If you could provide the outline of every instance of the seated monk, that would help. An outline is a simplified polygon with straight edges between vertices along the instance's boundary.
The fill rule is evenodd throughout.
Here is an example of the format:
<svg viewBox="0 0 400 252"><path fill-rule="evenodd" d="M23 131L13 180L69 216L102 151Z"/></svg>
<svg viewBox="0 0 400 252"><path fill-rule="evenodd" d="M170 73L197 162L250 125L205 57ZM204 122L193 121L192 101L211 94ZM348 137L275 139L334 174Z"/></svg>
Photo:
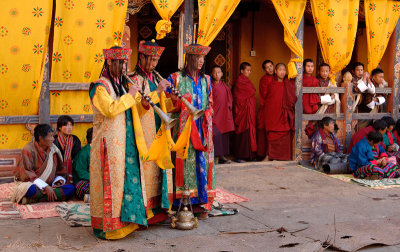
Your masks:
<svg viewBox="0 0 400 252"><path fill-rule="evenodd" d="M338 140L334 133L335 127L335 122L332 118L328 117L324 117L320 122L319 128L312 137L311 158L310 162L318 168L318 162L320 157L321 157L325 154L334 152L339 153L343 151Z"/></svg>
<svg viewBox="0 0 400 252"><path fill-rule="evenodd" d="M27 204L42 201L63 201L74 195L74 186L71 184L66 184L67 172L64 166L61 152L54 144L54 130L49 124L38 124L34 130L34 137L35 141L27 144L22 151L22 157L15 171L15 180L19 182L12 197L12 201L18 203Z"/></svg>
<svg viewBox="0 0 400 252"><path fill-rule="evenodd" d="M87 140L87 145L82 148L78 153L75 158L73 162L73 182L75 186L76 192L76 196L83 201L85 194L89 194L90 190L90 175L89 171L90 161L90 153L93 131L92 127L87 130L86 138Z"/></svg>
<svg viewBox="0 0 400 252"><path fill-rule="evenodd" d="M351 139L347 152L349 155L351 152L353 147L360 141L369 133L373 131L378 131L382 134L381 135L385 134L386 130L387 130L387 126L386 122L380 119L379 119L375 121L372 126L369 126L361 129L354 134Z"/></svg>
<svg viewBox="0 0 400 252"><path fill-rule="evenodd" d="M374 179L392 178L399 177L399 173L397 172L398 166L394 164L387 161L388 156L385 151L383 147L379 144L383 139L382 134L376 131L372 131L365 137L354 146L349 157L350 168L352 173L354 177L363 179L367 177Z"/></svg>

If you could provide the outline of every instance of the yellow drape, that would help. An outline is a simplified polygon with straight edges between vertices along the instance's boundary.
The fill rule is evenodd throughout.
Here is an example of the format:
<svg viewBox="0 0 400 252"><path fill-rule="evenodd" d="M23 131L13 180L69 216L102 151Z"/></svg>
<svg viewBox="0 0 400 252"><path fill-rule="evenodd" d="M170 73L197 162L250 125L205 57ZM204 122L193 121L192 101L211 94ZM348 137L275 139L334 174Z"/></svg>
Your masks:
<svg viewBox="0 0 400 252"><path fill-rule="evenodd" d="M306 0L292 0L288 1L276 0L272 0L276 11L281 22L284 27L284 40L286 44L290 49L298 58L296 59L291 59L288 65L289 73L289 78L293 78L297 75L297 71L294 62L303 62L303 48L300 42L296 36L297 31L305 10Z"/></svg>
<svg viewBox="0 0 400 252"><path fill-rule="evenodd" d="M16 0L12 1L2 1L0 11L0 42L2 50L0 52L0 116L5 116L38 115L38 103L42 82L48 39L50 28L52 12L52 0L43 0L31 1ZM32 136L24 125L0 125L0 149L12 149L23 148L26 143L31 140Z"/></svg>
<svg viewBox="0 0 400 252"><path fill-rule="evenodd" d="M197 43L206 46L210 45L215 38L223 27L232 14L236 8L240 1L241 0L221 0L217 1L207 0L198 0L199 16L199 24L197 38Z"/></svg>
<svg viewBox="0 0 400 252"><path fill-rule="evenodd" d="M377 67L382 58L394 29L396 26L400 13L400 2L396 1L388 0L379 0L373 1L369 0L365 0L365 18L367 35L368 55L368 71L370 72Z"/></svg>
<svg viewBox="0 0 400 252"><path fill-rule="evenodd" d="M52 63L51 82L71 82L86 83L94 81L98 79L104 64L103 49L116 45L120 45L121 43L128 2L127 0L110 1L102 0L94 0L90 1L67 1L66 4L57 4L54 19L54 35L53 52L51 56ZM66 114L92 114L88 91L51 91L50 96L50 113L53 115ZM76 129L75 133L80 136L85 136L87 127L84 127L80 130ZM85 138L79 138L83 142Z"/></svg>
<svg viewBox="0 0 400 252"><path fill-rule="evenodd" d="M155 8L161 17L162 19L157 22L156 27L157 35L156 39L161 39L165 37L167 33L171 32L171 23L170 19L179 7L182 4L183 0L152 0L152 2Z"/></svg>
<svg viewBox="0 0 400 252"><path fill-rule="evenodd" d="M359 0L346 1L326 0L310 0L311 4L314 21L324 61L331 66L331 80L332 84L336 84L335 75L345 67L350 61L352 55L358 22Z"/></svg>

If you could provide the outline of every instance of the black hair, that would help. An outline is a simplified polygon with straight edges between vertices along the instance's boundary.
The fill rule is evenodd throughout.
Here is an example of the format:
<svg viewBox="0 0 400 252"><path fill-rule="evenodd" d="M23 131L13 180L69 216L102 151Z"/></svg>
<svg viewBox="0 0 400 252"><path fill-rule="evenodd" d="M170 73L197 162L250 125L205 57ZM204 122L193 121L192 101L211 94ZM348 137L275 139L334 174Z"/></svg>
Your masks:
<svg viewBox="0 0 400 252"><path fill-rule="evenodd" d="M376 68L372 70L371 75L371 76L375 76L373 75L384 73L384 71L383 70L379 68Z"/></svg>
<svg viewBox="0 0 400 252"><path fill-rule="evenodd" d="M39 137L45 138L50 132L54 132L54 129L48 124L38 124L34 129L34 137L36 142L39 142Z"/></svg>
<svg viewBox="0 0 400 252"><path fill-rule="evenodd" d="M400 118L399 121L398 119L394 128L395 132L396 130L397 132L400 137Z"/></svg>
<svg viewBox="0 0 400 252"><path fill-rule="evenodd" d="M380 119L383 120L386 122L387 126L387 127L394 126L395 126L396 122L395 121L392 117L388 116L385 116Z"/></svg>
<svg viewBox="0 0 400 252"><path fill-rule="evenodd" d="M217 68L221 69L222 72L222 68L218 65L213 65L211 69L211 73L215 68Z"/></svg>
<svg viewBox="0 0 400 252"><path fill-rule="evenodd" d="M93 127L92 127L88 129L86 133L86 139L88 144L91 144L93 135Z"/></svg>
<svg viewBox="0 0 400 252"><path fill-rule="evenodd" d="M320 71L321 67L329 67L330 70L330 65L326 63L321 63L318 68Z"/></svg>
<svg viewBox="0 0 400 252"><path fill-rule="evenodd" d="M376 131L371 131L373 132L369 132L366 137L370 142L371 140L373 144L376 144L382 141L383 139L382 134L380 132Z"/></svg>
<svg viewBox="0 0 400 252"><path fill-rule="evenodd" d="M184 77L191 73L188 72L188 66L190 65L194 66L195 62L200 55L190 54L186 54L185 61L185 67L183 71L182 72L182 76ZM202 67L199 71L199 75L203 78L205 77L205 67L206 63L204 58L204 63Z"/></svg>
<svg viewBox="0 0 400 252"><path fill-rule="evenodd" d="M352 69L354 72L357 66L362 66L364 70L364 64L360 62L355 62L353 65Z"/></svg>
<svg viewBox="0 0 400 252"><path fill-rule="evenodd" d="M328 117L321 118L323 119L320 121L320 125L322 129L324 126L328 126L331 122L335 122L335 120L330 117L326 116Z"/></svg>
<svg viewBox="0 0 400 252"><path fill-rule="evenodd" d="M74 122L73 118L67 115L63 115L59 117L57 121L57 131L59 131L62 126L66 126L68 123L69 121L72 125L73 127L74 123Z"/></svg>
<svg viewBox="0 0 400 252"><path fill-rule="evenodd" d="M240 65L240 70L245 70L247 66L248 67L251 67L251 64L247 62L242 62Z"/></svg>
<svg viewBox="0 0 400 252"><path fill-rule="evenodd" d="M122 95L117 85L111 75L108 63L106 58L104 61L104 64L100 74L100 78L102 76L104 72L106 72L110 78L110 81L112 85L114 91L117 97L119 97ZM124 60L116 59L111 59L112 62L116 62L117 61L120 65L120 71L122 71L124 62ZM125 77L124 79L122 75L119 78L119 83L123 83L122 84L126 83ZM123 47L116 46L114 46L109 49L120 49ZM126 90L129 90L127 89L129 88L125 87Z"/></svg>
<svg viewBox="0 0 400 252"><path fill-rule="evenodd" d="M265 69L265 65L268 63L271 63L273 65L275 64L270 60L265 60L264 62L263 60L262 67L263 71Z"/></svg>
<svg viewBox="0 0 400 252"><path fill-rule="evenodd" d="M277 63L275 67L275 70L277 70L279 66L284 66L285 68L286 69L287 69L286 65L283 63Z"/></svg>
<svg viewBox="0 0 400 252"><path fill-rule="evenodd" d="M304 59L303 64L304 69L306 65L308 63L314 63L312 59Z"/></svg>
<svg viewBox="0 0 400 252"><path fill-rule="evenodd" d="M373 124L373 128L377 131L381 130L385 130L387 128L387 124L384 120L380 119L376 120Z"/></svg>
<svg viewBox="0 0 400 252"><path fill-rule="evenodd" d="M140 62L140 58L142 55L145 59L145 64L146 66L153 56L142 54L144 53L138 52L137 64L136 65L134 72L138 74L139 75L143 76L143 77L147 75L143 70L143 67L139 67ZM148 46L153 46L157 47L159 46L156 42L150 41L146 41L142 44ZM153 75L154 77L152 78L157 78L157 81L159 81L157 75ZM141 87L142 89L145 87ZM144 91L143 89L142 91Z"/></svg>

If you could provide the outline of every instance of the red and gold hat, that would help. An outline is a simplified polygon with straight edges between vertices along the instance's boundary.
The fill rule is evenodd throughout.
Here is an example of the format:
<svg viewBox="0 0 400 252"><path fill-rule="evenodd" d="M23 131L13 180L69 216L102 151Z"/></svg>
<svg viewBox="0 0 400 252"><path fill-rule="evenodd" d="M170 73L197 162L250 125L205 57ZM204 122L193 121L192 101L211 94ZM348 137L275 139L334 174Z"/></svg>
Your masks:
<svg viewBox="0 0 400 252"><path fill-rule="evenodd" d="M207 55L211 49L211 47L199 45L200 44L193 44L189 45L184 45L185 51L186 54L203 55Z"/></svg>
<svg viewBox="0 0 400 252"><path fill-rule="evenodd" d="M103 49L104 58L107 59L115 59L124 60L128 60L132 52L132 49L119 47L115 46L116 47L112 47L109 49Z"/></svg>
<svg viewBox="0 0 400 252"><path fill-rule="evenodd" d="M159 57L161 56L165 48L166 47L162 47L157 44L154 39L150 41L143 41L145 40L140 41L139 46L139 53L141 53L148 56Z"/></svg>

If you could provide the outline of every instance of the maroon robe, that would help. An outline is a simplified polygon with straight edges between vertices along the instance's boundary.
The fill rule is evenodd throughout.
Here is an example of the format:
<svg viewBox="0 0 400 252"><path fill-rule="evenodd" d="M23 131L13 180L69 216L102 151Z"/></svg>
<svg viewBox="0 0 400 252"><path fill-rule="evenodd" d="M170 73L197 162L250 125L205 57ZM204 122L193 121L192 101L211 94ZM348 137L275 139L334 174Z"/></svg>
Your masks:
<svg viewBox="0 0 400 252"><path fill-rule="evenodd" d="M256 100L255 96L256 90L251 82L248 78L241 74L236 80L233 87L232 91L233 99L233 109L235 129L235 133L236 143L241 143L241 146L236 145L234 148L237 158L251 158L250 153L257 151L256 134ZM248 153L245 155L241 155L241 153Z"/></svg>
<svg viewBox="0 0 400 252"><path fill-rule="evenodd" d="M317 112L319 108L320 100L319 95L317 94L303 94L303 113L306 114L313 114ZM303 87L319 87L319 83L318 79L312 76L309 76L303 75Z"/></svg>
<svg viewBox="0 0 400 252"><path fill-rule="evenodd" d="M214 114L213 119L213 129L214 152L215 156L220 156L229 155L229 142L230 132L235 130L232 111L232 94L230 88L222 81L218 83L214 82L211 83L212 89L214 102L213 107Z"/></svg>
<svg viewBox="0 0 400 252"><path fill-rule="evenodd" d="M352 136L348 149L347 148L347 153L350 154L353 147L360 141L370 133L371 132L376 130L371 126L369 126L364 128L363 128L359 130Z"/></svg>
<svg viewBox="0 0 400 252"><path fill-rule="evenodd" d="M319 86L322 87L328 87L330 80L328 77L326 80L325 80L319 77L318 79L319 81ZM326 108L325 114L329 114L334 113L334 106L336 105L328 105L327 110ZM319 95L323 95L325 94L321 94Z"/></svg>
<svg viewBox="0 0 400 252"><path fill-rule="evenodd" d="M265 122L264 118L268 117L267 116L265 112L265 105L266 93L268 89L268 85L273 81L273 75L270 75L266 74L260 79L259 88L259 93L260 107L257 116L257 155L260 157L265 157L267 153L267 146L268 146L267 142L265 126Z"/></svg>
<svg viewBox="0 0 400 252"><path fill-rule="evenodd" d="M266 128L268 143L268 155L270 160L292 160L292 142L294 130L294 124L295 104L297 100L296 93L296 88L294 82L286 79L282 83L275 79L270 84L266 93L265 106L265 114L269 116L264 118Z"/></svg>

